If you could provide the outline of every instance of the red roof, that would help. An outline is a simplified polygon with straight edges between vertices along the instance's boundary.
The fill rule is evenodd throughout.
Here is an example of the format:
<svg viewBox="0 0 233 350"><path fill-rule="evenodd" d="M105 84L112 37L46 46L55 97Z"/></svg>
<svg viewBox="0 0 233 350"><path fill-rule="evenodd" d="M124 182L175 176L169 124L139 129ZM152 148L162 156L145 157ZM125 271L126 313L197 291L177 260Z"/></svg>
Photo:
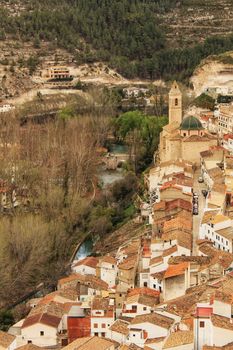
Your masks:
<svg viewBox="0 0 233 350"><path fill-rule="evenodd" d="M164 278L168 278L177 276L182 275L184 274L186 269L188 268L189 264L188 262L184 262L174 265L169 265L168 269L166 270Z"/></svg>
<svg viewBox="0 0 233 350"><path fill-rule="evenodd" d="M204 115L199 118L203 121L209 121L210 117L211 116L209 116Z"/></svg>
<svg viewBox="0 0 233 350"><path fill-rule="evenodd" d="M77 262L74 266L81 266L83 265L88 266L93 268L97 268L96 267L98 263L98 259L97 259L94 257L87 257Z"/></svg>
<svg viewBox="0 0 233 350"><path fill-rule="evenodd" d="M50 326L54 328L57 328L61 320L61 318L53 315L45 314L47 313L41 313L43 314L38 314L31 316L27 317L24 321L22 328L30 327L31 326L38 323L44 324Z"/></svg>
<svg viewBox="0 0 233 350"><path fill-rule="evenodd" d="M224 140L228 141L226 140L230 139L233 139L233 134L226 134L223 136Z"/></svg>
<svg viewBox="0 0 233 350"><path fill-rule="evenodd" d="M181 208L185 210L191 211L192 209L192 205L189 201L179 198L177 199L175 199L171 201L166 202L166 210L170 210L175 208L177 207Z"/></svg>
<svg viewBox="0 0 233 350"><path fill-rule="evenodd" d="M139 294L142 295L154 296L158 296L160 293L159 291L146 287L141 287L143 288L138 288L130 289L128 292L128 296L131 296Z"/></svg>
<svg viewBox="0 0 233 350"><path fill-rule="evenodd" d="M209 307L198 307L196 308L195 317L211 317L211 316L213 312L213 308L211 306Z"/></svg>

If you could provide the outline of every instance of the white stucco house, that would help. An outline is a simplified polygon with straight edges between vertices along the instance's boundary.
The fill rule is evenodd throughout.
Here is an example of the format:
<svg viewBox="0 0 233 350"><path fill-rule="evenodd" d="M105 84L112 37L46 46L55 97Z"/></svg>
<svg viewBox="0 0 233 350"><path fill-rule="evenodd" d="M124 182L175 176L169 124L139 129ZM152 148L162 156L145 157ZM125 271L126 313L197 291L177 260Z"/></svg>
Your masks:
<svg viewBox="0 0 233 350"><path fill-rule="evenodd" d="M205 214L202 220L202 224L201 224L199 233L200 239L207 239L214 243L214 247L218 249L226 251L232 253L233 251L233 233L232 220L228 217L219 213L211 215L211 212Z"/></svg>
<svg viewBox="0 0 233 350"><path fill-rule="evenodd" d="M75 273L79 273L83 275L96 275L96 267L98 263L98 259L97 259L94 257L87 257L75 263L74 263L72 267L72 271Z"/></svg>

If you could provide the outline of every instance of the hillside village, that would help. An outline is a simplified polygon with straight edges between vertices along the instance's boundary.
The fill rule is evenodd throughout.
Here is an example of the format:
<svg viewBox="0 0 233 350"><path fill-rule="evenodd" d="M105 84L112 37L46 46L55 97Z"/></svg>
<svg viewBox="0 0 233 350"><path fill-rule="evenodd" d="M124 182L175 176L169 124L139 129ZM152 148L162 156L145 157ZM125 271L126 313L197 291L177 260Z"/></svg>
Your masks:
<svg viewBox="0 0 233 350"><path fill-rule="evenodd" d="M15 324L7 332L0 332L0 349L9 350L38 350L42 349L89 350L160 350L164 349L179 350L200 350L233 349L233 158L233 112L231 104L219 105L218 115L210 112L203 113L200 117L188 116L184 117L182 109L182 95L178 84L174 82L169 94L169 124L164 127L160 137L159 151L155 156L155 164L144 177L147 190L147 200L141 202L139 221L144 222L146 227L143 234L131 238L116 249L114 244L111 253L101 256L88 256L73 262L70 273L58 281L57 290L43 297L31 299L28 303L30 311L26 317Z"/></svg>

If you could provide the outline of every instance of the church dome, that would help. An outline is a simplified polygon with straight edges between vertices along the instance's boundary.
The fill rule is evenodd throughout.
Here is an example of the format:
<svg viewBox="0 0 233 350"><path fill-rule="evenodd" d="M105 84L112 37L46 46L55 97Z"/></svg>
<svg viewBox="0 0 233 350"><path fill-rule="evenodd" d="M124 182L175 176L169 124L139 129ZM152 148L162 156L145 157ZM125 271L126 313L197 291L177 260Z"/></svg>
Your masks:
<svg viewBox="0 0 233 350"><path fill-rule="evenodd" d="M180 129L183 130L200 130L204 129L199 119L193 116L189 116L185 118L184 118L180 125Z"/></svg>

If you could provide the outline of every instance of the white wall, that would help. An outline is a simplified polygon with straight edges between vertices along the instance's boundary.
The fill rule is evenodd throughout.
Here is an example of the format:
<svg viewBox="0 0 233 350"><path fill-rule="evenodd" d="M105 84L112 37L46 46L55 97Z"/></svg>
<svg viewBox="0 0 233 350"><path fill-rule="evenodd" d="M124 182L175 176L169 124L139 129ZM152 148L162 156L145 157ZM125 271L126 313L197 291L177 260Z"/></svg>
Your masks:
<svg viewBox="0 0 233 350"><path fill-rule="evenodd" d="M108 330L107 333L107 338L108 338L119 343L120 344L125 344L127 339L127 336L121 333L116 332L114 331Z"/></svg>
<svg viewBox="0 0 233 350"><path fill-rule="evenodd" d="M41 347L46 346L50 346L57 345L57 334L61 329L61 322L57 330L57 328L52 327L42 324L38 323L31 326L30 327L22 328L22 341L23 339L25 346L28 342L28 340L31 340L34 345L41 346ZM44 334L42 337L40 334L41 330L42 332L43 330Z"/></svg>
<svg viewBox="0 0 233 350"><path fill-rule="evenodd" d="M116 285L117 267L118 266L107 263L102 263L100 269L100 278L107 283L108 283L109 286L112 287Z"/></svg>
<svg viewBox="0 0 233 350"><path fill-rule="evenodd" d="M83 274L81 275L85 275L89 274L92 275L96 275L96 269L85 265L81 265L77 266L73 266L72 269L73 272Z"/></svg>
<svg viewBox="0 0 233 350"><path fill-rule="evenodd" d="M220 301L216 300L214 300L213 309L213 313L218 315L226 317L231 318L231 304L224 303Z"/></svg>
<svg viewBox="0 0 233 350"><path fill-rule="evenodd" d="M233 340L233 331L221 328L215 327L214 325L213 330L213 344L215 344L215 346L220 346L220 347L232 342Z"/></svg>
<svg viewBox="0 0 233 350"><path fill-rule="evenodd" d="M169 330L166 329L156 325L151 324L151 323L146 322L144 323L134 324L129 327L131 328L138 329L146 331L148 335L147 339L157 338L160 337L164 337L168 335L169 334ZM144 344L144 342L146 339L144 339L143 342ZM138 344L134 342L136 345Z"/></svg>
<svg viewBox="0 0 233 350"><path fill-rule="evenodd" d="M162 280L158 280L158 278L153 278L155 277L150 276L149 281L149 288L154 289L158 291L162 292Z"/></svg>
<svg viewBox="0 0 233 350"><path fill-rule="evenodd" d="M226 228L230 226L231 226L231 220L227 220L217 225L214 225L214 227L210 227L212 226L207 224L202 224L200 227L200 232L199 236L201 240L206 238L213 242L215 247L222 250L228 251L232 254L232 241L231 241L224 237L219 234L220 233L215 230L218 230Z"/></svg>
<svg viewBox="0 0 233 350"><path fill-rule="evenodd" d="M143 335L143 331L141 330L131 329L133 330L130 330L129 336L127 340L127 343L130 344L132 343L140 347L143 347L145 342L144 336Z"/></svg>
<svg viewBox="0 0 233 350"><path fill-rule="evenodd" d="M202 350L203 345L207 345L212 346L213 344L213 329L211 320L206 318L200 318L198 319L194 319L194 338L196 346L195 349L198 350ZM203 328L200 327L200 322L205 322L205 327Z"/></svg>
<svg viewBox="0 0 233 350"><path fill-rule="evenodd" d="M137 306L137 312L134 313L122 312L122 315L126 317L135 318L136 316L150 313L152 308L149 306L144 305L137 303L133 303L129 304L126 304L124 308L124 310L128 311L133 310L133 306Z"/></svg>
<svg viewBox="0 0 233 350"><path fill-rule="evenodd" d="M94 336L95 333L98 333L100 337L101 335L101 333L107 333L107 332L109 328L114 322L114 318L112 317L95 317L91 316L91 336ZM95 329L94 324L97 324L97 326ZM105 327L102 326L105 325Z"/></svg>

